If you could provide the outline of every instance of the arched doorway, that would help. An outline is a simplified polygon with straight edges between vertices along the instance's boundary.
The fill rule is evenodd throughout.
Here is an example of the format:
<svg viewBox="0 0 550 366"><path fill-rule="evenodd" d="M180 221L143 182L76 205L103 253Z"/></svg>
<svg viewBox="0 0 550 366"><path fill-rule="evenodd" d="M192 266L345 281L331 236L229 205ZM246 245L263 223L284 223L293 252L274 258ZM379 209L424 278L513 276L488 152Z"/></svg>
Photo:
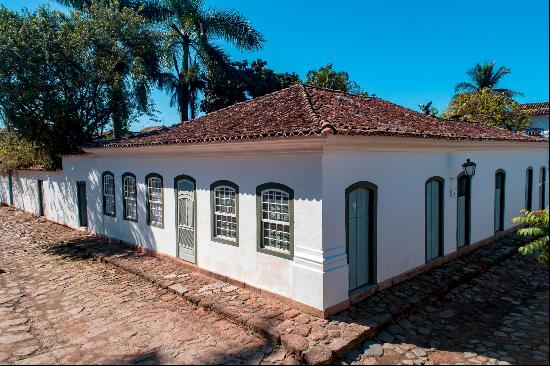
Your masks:
<svg viewBox="0 0 550 366"><path fill-rule="evenodd" d="M196 264L196 196L195 191L196 183L194 179L188 176L182 175L175 178L176 210L176 221L177 257Z"/></svg>
<svg viewBox="0 0 550 366"><path fill-rule="evenodd" d="M462 172L457 179L457 246L459 247L470 244L471 230L471 178Z"/></svg>
<svg viewBox="0 0 550 366"><path fill-rule="evenodd" d="M346 189L346 229L347 251L349 270L349 286L350 292L376 284L376 218L377 196L377 186L369 182L359 182L352 185Z"/></svg>
<svg viewBox="0 0 550 366"><path fill-rule="evenodd" d="M505 198L505 172L502 170L498 170L495 175L495 192L494 215L494 224L495 232L503 231L504 229Z"/></svg>

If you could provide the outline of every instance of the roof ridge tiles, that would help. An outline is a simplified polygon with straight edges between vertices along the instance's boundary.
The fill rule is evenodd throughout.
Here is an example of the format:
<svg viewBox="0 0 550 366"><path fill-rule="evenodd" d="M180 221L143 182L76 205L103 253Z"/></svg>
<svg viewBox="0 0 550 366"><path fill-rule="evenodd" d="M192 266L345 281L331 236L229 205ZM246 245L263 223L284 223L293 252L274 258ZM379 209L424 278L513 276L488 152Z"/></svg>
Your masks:
<svg viewBox="0 0 550 366"><path fill-rule="evenodd" d="M315 123L317 123L319 127L319 134L323 134L327 133L334 134L338 134L336 128L329 122L321 118L321 117L316 111L312 104L310 96L305 85L300 83L302 94L306 102L306 107L309 114L311 116Z"/></svg>

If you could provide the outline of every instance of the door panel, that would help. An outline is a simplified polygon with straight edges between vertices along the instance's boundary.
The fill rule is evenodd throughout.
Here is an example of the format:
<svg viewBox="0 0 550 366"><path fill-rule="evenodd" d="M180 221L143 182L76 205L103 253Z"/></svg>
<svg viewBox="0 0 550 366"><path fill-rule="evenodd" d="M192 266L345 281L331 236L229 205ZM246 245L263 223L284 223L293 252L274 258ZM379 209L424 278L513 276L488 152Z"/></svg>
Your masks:
<svg viewBox="0 0 550 366"><path fill-rule="evenodd" d="M457 245L458 247L470 244L471 204L471 187L470 178L465 175L460 175L457 183L458 187L457 202Z"/></svg>
<svg viewBox="0 0 550 366"><path fill-rule="evenodd" d="M442 218L441 189L441 182L437 180L431 180L426 185L426 260L428 261L441 255L440 250L442 246L441 223Z"/></svg>
<svg viewBox="0 0 550 366"><path fill-rule="evenodd" d="M504 192L505 188L504 186L505 178L504 173L500 172L495 175L495 193L494 222L495 232L502 231L504 228Z"/></svg>
<svg viewBox="0 0 550 366"><path fill-rule="evenodd" d="M86 182L77 182L77 203L79 222L79 226L86 227L88 226L87 213L87 207L86 186Z"/></svg>
<svg viewBox="0 0 550 366"><path fill-rule="evenodd" d="M188 180L183 179L177 182L177 249L179 258L195 263L196 259L195 226L195 187L194 183Z"/></svg>
<svg viewBox="0 0 550 366"><path fill-rule="evenodd" d="M38 202L39 216L43 216L44 215L44 211L43 192L43 181L38 179L37 184Z"/></svg>
<svg viewBox="0 0 550 366"><path fill-rule="evenodd" d="M349 286L351 291L362 287L374 283L373 244L373 207L374 191L363 187L360 187L347 192L347 233L348 243L347 243L349 271Z"/></svg>

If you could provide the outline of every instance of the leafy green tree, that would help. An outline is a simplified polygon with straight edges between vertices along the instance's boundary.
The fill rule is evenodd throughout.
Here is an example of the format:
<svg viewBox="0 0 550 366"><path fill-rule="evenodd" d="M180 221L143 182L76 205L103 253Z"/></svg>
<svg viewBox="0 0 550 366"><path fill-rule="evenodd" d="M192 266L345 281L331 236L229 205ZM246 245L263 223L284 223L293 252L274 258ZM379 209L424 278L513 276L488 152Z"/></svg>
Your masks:
<svg viewBox="0 0 550 366"><path fill-rule="evenodd" d="M350 80L348 73L344 71L334 71L332 63L328 63L327 65L316 70L310 70L306 75L306 79L305 83L313 86L330 89L343 91L352 94L364 96L369 96L369 93L361 90L360 86L355 82Z"/></svg>
<svg viewBox="0 0 550 366"><path fill-rule="evenodd" d="M146 21L130 9L119 10L113 5L92 5L87 12L73 12L68 14L41 8L32 13L26 10L20 13L0 7L0 102L0 117L5 125L29 141L33 141L54 160L59 163L58 155L78 151L78 147L90 141L113 121L125 121L149 108L150 73L157 63L155 53L150 50L157 42L149 32Z"/></svg>
<svg viewBox="0 0 550 366"><path fill-rule="evenodd" d="M17 169L24 168L37 167L50 168L54 166L54 162L41 146L19 134L11 131L0 131L0 173L5 173Z"/></svg>
<svg viewBox="0 0 550 366"><path fill-rule="evenodd" d="M228 65L222 68L217 68L209 74L205 75L204 86L204 97L201 103L201 111L208 113L223 108L248 99L249 97L254 98L285 88L300 82L299 76L295 73L277 73L273 70L268 68L266 61L259 59L254 61L249 65L247 59L240 62L232 62Z"/></svg>
<svg viewBox="0 0 550 366"><path fill-rule="evenodd" d="M276 73L274 70L267 68L267 61L257 59L251 63L251 67L244 67L242 78L246 84L246 92L253 98L274 92L275 91L285 88L300 82L299 76L295 73Z"/></svg>
<svg viewBox="0 0 550 366"><path fill-rule="evenodd" d="M211 70L207 77L203 91L203 98L200 104L201 111L209 113L234 104L243 101L247 99L246 90L246 84L242 77L244 70L247 66L246 62L231 62L223 67L218 67Z"/></svg>
<svg viewBox="0 0 550 366"><path fill-rule="evenodd" d="M530 114L528 111L522 110L516 102L502 93L488 89L484 89L478 92L461 94L455 97L450 103L444 112L443 117L452 119L456 118L473 123L481 123L490 126L504 128L514 131L522 131L528 126Z"/></svg>
<svg viewBox="0 0 550 366"><path fill-rule="evenodd" d="M488 89L502 94L510 98L517 95L521 95L521 93L507 89L497 88L503 77L511 73L511 69L505 66L502 66L496 69L494 60L493 62L485 62L482 64L477 64L466 73L470 77L470 81L457 83L455 87L456 96L465 93L473 93Z"/></svg>
<svg viewBox="0 0 550 366"><path fill-rule="evenodd" d="M518 235L529 238L530 242L519 248L519 252L523 255L536 254L540 262L544 263L548 263L549 257L549 209L547 208L544 210L534 211L522 210L519 216L512 219L512 222L521 224L524 226L517 231Z"/></svg>
<svg viewBox="0 0 550 366"><path fill-rule="evenodd" d="M434 107L432 107L432 101L429 101L428 103L422 104L419 105L419 109L425 114L429 116L432 116L437 117L438 113L439 114L438 110Z"/></svg>

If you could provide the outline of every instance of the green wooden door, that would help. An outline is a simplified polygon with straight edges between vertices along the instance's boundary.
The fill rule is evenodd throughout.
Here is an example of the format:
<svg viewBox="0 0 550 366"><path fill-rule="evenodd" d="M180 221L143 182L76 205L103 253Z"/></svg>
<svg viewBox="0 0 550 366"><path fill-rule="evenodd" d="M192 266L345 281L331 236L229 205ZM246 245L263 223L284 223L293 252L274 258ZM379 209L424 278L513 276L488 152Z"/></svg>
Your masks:
<svg viewBox="0 0 550 366"><path fill-rule="evenodd" d="M87 206L86 187L86 183L82 181L77 181L77 205L79 221L79 225L84 227L88 226L87 215Z"/></svg>
<svg viewBox="0 0 550 366"><path fill-rule="evenodd" d="M494 216L494 228L496 232L504 230L504 225L505 191L505 176L503 172L498 172L495 176L495 183Z"/></svg>
<svg viewBox="0 0 550 366"><path fill-rule="evenodd" d="M468 176L464 175L459 176L457 184L458 185L457 200L457 246L459 247L470 244L471 206L471 180Z"/></svg>
<svg viewBox="0 0 550 366"><path fill-rule="evenodd" d="M431 179L426 184L426 261L429 261L442 255L442 245L443 247L442 238L443 238L442 231L442 195L443 191L442 186L442 181L435 179Z"/></svg>
<svg viewBox="0 0 550 366"><path fill-rule="evenodd" d="M179 258L195 263L196 259L195 230L196 221L195 218L195 183L186 179L177 180L177 197L176 216L177 220L176 224L177 236L177 252Z"/></svg>
<svg viewBox="0 0 550 366"><path fill-rule="evenodd" d="M39 216L43 216L44 215L44 211L43 192L43 182L42 180L38 180L37 182L37 186L38 202Z"/></svg>
<svg viewBox="0 0 550 366"><path fill-rule="evenodd" d="M349 284L350 292L361 287L374 284L374 252L373 248L374 228L374 207L375 194L373 190L366 187L358 187L348 192L347 203L347 228L348 244Z"/></svg>

